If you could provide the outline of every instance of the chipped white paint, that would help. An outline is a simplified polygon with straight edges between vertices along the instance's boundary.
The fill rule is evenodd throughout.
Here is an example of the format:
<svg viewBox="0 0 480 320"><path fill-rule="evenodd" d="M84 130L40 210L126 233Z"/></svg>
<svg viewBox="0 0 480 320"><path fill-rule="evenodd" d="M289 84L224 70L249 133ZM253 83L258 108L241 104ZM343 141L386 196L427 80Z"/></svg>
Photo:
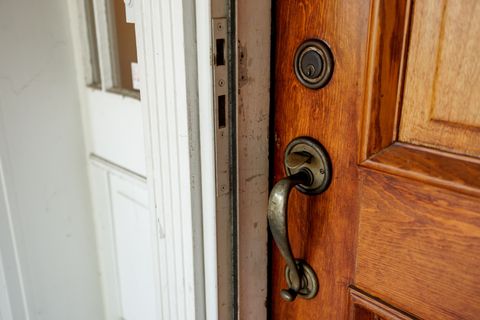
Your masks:
<svg viewBox="0 0 480 320"><path fill-rule="evenodd" d="M98 48L102 90L107 90L113 88L116 84L120 82L118 55L116 54L117 50L116 43L113 32L114 25L111 13L113 12L113 2L109 0L93 0L96 29L96 32ZM77 6L79 10L83 10L83 4L82 0L78 0ZM89 44L87 41L84 46Z"/></svg>

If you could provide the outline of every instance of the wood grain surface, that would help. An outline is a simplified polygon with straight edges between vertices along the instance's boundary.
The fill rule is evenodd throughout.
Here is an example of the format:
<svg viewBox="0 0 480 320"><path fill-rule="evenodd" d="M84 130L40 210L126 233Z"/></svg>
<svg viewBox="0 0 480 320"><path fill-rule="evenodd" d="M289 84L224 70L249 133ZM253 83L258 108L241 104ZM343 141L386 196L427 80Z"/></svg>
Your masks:
<svg viewBox="0 0 480 320"><path fill-rule="evenodd" d="M480 159L445 152L433 149L397 142L382 150L361 164L362 166L378 170L400 176L406 177L426 183L446 188L454 191L480 197Z"/></svg>
<svg viewBox="0 0 480 320"><path fill-rule="evenodd" d="M360 219L355 286L360 288L402 309L425 319L477 319L480 312L480 208L478 198L465 195L419 182L365 169L360 172L361 184L360 191Z"/></svg>
<svg viewBox="0 0 480 320"><path fill-rule="evenodd" d="M353 320L412 320L417 318L412 315L410 315L368 294L354 287L350 287L350 292L353 310L352 317Z"/></svg>
<svg viewBox="0 0 480 320"><path fill-rule="evenodd" d="M480 62L478 34L480 33L480 2L475 0L456 1L443 0L441 1L417 1L414 6L412 30L406 74L405 89L399 136L401 141L432 147L461 154L480 157Z"/></svg>
<svg viewBox="0 0 480 320"><path fill-rule="evenodd" d="M285 262L274 245L272 245L271 292L270 310L272 319L347 319L350 308L348 286L353 280L358 204L356 200L358 182L356 164L357 160L358 132L357 125L363 101L363 89L368 23L370 4L366 1L315 1L311 0L293 1L276 1L275 16L275 75L274 82L275 100L274 115L275 121L273 165L275 182L285 176L283 165L285 148L290 141L299 136L310 136L321 142L327 149L334 164L332 185L323 195L311 197L292 190L289 211L289 231L294 257L305 259L316 271L320 284L319 294L312 300L297 299L292 303L284 302L279 295L280 289L285 288L284 271ZM332 81L322 90L311 90L303 87L295 77L293 67L295 49L306 39L324 39L331 46L336 63Z"/></svg>
<svg viewBox="0 0 480 320"><path fill-rule="evenodd" d="M362 144L360 150L360 161L364 161L371 156L392 144L397 139L397 130L399 121L403 87L402 83L405 66L411 11L411 0L394 0L390 1L374 0L372 4L370 23L368 54L367 81L365 89L366 99L364 114L364 123L362 129Z"/></svg>
<svg viewBox="0 0 480 320"><path fill-rule="evenodd" d="M454 148L455 153L446 152L445 143L435 147L406 144L398 140L399 126L404 99L404 88L419 89L421 75L406 77L406 61L416 61L418 46L410 46L410 34L415 34L417 25L411 21L412 13L417 14L418 3L406 0L338 1L281 1L276 2L275 13L274 116L273 183L284 177L283 162L285 146L297 136L310 136L321 142L329 152L333 165L333 180L329 189L322 195L311 197L292 191L289 210L289 233L295 257L305 259L315 270L320 282L320 293L310 301L298 299L292 303L284 302L279 296L280 289L285 288L284 271L285 262L273 244L272 249L269 308L272 319L391 319L379 309L349 297L349 286L355 286L398 310L401 314L426 319L478 319L480 308L479 254L480 250L480 161L473 153ZM296 48L304 41L312 38L323 39L330 45L335 57L335 69L331 84L320 90L309 90L298 83L293 71L293 59ZM469 118L458 107L454 115L448 110L449 120ZM459 9L445 1L442 8L449 11ZM422 93L415 98L417 106L423 106ZM473 1L464 1L465 7L473 6ZM433 18L424 14L416 20ZM422 2L425 7L434 2ZM464 143L461 137L454 142ZM410 85L415 79L417 87Z"/></svg>

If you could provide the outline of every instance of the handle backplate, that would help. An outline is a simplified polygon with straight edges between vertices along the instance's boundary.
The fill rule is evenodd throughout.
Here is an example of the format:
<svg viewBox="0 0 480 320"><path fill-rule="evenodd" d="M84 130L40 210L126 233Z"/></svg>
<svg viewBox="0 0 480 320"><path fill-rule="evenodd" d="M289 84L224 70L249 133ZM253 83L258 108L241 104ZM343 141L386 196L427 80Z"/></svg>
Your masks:
<svg viewBox="0 0 480 320"><path fill-rule="evenodd" d="M309 137L300 137L291 141L287 147L285 153L285 159L284 163L287 176L290 176L295 174L302 170L307 169L312 175L313 182L309 185L300 184L295 187L303 193L311 195L319 194L325 191L331 182L332 170L331 162L328 154L324 147L317 141ZM300 165L292 165L292 158L299 154L309 155L309 160Z"/></svg>

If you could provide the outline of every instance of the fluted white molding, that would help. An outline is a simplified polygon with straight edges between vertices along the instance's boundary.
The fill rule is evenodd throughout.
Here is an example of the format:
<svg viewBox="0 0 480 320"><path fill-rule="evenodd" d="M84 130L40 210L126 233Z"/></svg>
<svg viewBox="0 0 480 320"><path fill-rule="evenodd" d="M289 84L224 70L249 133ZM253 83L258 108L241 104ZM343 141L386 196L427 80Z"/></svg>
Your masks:
<svg viewBox="0 0 480 320"><path fill-rule="evenodd" d="M211 73L205 54L198 54L196 42L204 49L209 46L209 36L204 34L205 39L197 39L195 0L135 0L135 17L140 70L142 75L141 96L145 127L147 162L147 176L151 196L151 206L155 211L157 222L157 234L159 282L158 302L163 319L206 319L206 299L214 306L215 292L205 292L204 245L202 211L205 219L212 221L211 216L215 217L213 161L213 126L211 106L208 102L208 92L199 92L198 85L204 90L211 88ZM206 223L206 229L215 231L215 225ZM214 250L212 256L205 257L205 261L215 261ZM199 99L207 99L207 103L199 103ZM206 108L201 115L200 109L202 105ZM199 77L198 69L205 73ZM217 279L210 274L207 279ZM210 20L208 15L200 19ZM211 280L207 287L213 286ZM202 151L199 143L202 139Z"/></svg>

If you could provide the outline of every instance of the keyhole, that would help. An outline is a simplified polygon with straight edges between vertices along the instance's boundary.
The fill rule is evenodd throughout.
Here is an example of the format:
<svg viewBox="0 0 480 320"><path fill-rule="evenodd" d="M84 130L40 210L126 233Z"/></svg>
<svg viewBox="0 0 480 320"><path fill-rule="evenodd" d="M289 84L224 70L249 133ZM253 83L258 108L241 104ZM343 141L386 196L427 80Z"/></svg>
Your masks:
<svg viewBox="0 0 480 320"><path fill-rule="evenodd" d="M307 40L299 46L295 54L294 67L295 74L300 82L305 86L311 89L318 89L324 87L330 80L333 74L334 62L333 55L328 45L323 40Z"/></svg>
<svg viewBox="0 0 480 320"><path fill-rule="evenodd" d="M310 65L307 66L306 70L306 74L308 77L312 77L314 74L316 70L314 66L310 64Z"/></svg>

